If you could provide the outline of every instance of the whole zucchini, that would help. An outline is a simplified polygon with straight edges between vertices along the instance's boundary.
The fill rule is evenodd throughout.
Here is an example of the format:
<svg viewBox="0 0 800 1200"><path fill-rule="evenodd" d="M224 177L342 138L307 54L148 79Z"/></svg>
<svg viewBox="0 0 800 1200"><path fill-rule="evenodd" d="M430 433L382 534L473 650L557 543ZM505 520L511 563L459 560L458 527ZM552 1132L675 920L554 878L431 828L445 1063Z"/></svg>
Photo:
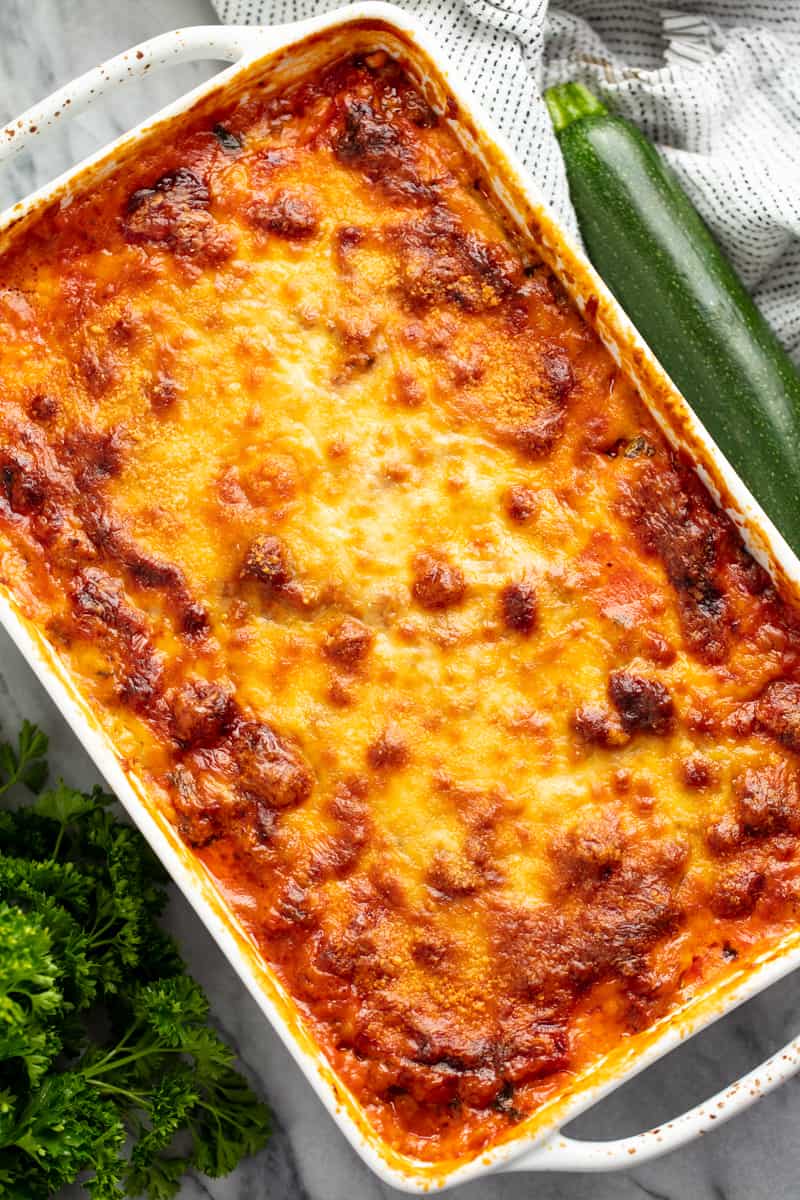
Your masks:
<svg viewBox="0 0 800 1200"><path fill-rule="evenodd" d="M583 239L592 262L716 442L795 551L800 553L800 376L674 175L649 141L629 121L613 115L581 84L571 83L549 88L545 97L565 161L570 191Z"/></svg>

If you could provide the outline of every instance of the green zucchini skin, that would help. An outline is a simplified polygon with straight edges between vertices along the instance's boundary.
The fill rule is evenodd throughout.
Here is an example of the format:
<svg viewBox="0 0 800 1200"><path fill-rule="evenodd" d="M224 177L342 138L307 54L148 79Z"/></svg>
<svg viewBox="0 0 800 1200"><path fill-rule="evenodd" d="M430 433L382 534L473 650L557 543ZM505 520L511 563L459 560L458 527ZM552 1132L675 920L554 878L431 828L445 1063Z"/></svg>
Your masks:
<svg viewBox="0 0 800 1200"><path fill-rule="evenodd" d="M569 84L550 89L546 96L565 162L571 196L587 251L595 267L727 458L793 548L800 553L800 376L674 175L653 146L629 121L610 114L582 85Z"/></svg>

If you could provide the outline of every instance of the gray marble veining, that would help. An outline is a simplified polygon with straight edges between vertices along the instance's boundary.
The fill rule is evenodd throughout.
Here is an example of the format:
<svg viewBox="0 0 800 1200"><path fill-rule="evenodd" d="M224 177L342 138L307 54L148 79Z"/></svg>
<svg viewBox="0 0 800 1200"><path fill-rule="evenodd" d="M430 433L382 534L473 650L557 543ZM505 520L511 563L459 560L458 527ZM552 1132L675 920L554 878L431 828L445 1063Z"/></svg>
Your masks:
<svg viewBox="0 0 800 1200"><path fill-rule="evenodd" d="M385 1200L401 1195L378 1183L351 1150L186 903L176 895L167 919L195 973L211 997L215 1019L237 1047L246 1070L275 1109L276 1132L268 1149L223 1181L187 1180L180 1200ZM482 1180L453 1193L460 1200L758 1200L796 1200L800 1193L800 1081L787 1086L714 1135L662 1161L611 1176L523 1175ZM160 31L215 20L206 0L0 0L0 120L5 121L57 86L110 55ZM754 1065L798 1030L798 983L789 978L632 1082L574 1125L574 1134L597 1137L622 1136L675 1115ZM59 131L57 139L39 147L34 161L19 161L0 172L0 205L18 198L198 81L210 67L183 67L134 85ZM51 736L53 771L85 785L97 777L87 758L6 636L0 633L0 726L12 732L23 715L39 721Z"/></svg>

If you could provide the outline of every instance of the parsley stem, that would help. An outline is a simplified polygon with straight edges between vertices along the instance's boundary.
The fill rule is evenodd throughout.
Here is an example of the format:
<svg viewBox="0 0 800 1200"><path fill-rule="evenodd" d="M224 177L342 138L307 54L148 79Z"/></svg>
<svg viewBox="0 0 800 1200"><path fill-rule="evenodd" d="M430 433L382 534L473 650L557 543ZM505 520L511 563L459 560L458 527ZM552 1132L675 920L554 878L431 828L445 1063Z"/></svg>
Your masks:
<svg viewBox="0 0 800 1200"><path fill-rule="evenodd" d="M112 936L99 941L92 941L92 950L95 951L103 948L116 942L116 937Z"/></svg>
<svg viewBox="0 0 800 1200"><path fill-rule="evenodd" d="M51 852L50 861L56 860L60 851L61 846L65 832L66 826L62 823L59 830L53 851Z"/></svg>
<svg viewBox="0 0 800 1200"><path fill-rule="evenodd" d="M118 1042L100 1059L95 1063L91 1073L94 1073L94 1068L101 1067L117 1055L129 1040L137 1028L138 1022L133 1022L126 1031ZM84 1071L84 1078L90 1078L89 1072Z"/></svg>
<svg viewBox="0 0 800 1200"><path fill-rule="evenodd" d="M90 936L93 940L96 935L101 935L115 924L118 918L114 915L110 916L98 929L98 923L100 918L99 912L89 933Z"/></svg>
<svg viewBox="0 0 800 1200"><path fill-rule="evenodd" d="M19 780L19 772L18 770L9 777L7 781L0 786L0 795L2 795L15 785Z"/></svg>
<svg viewBox="0 0 800 1200"><path fill-rule="evenodd" d="M140 1093L135 1093L123 1088L101 1081L93 1079L87 1077L87 1082L91 1085L101 1090L105 1093L111 1093L127 1098L140 1107L145 1107L146 1103L147 1097Z"/></svg>
<svg viewBox="0 0 800 1200"><path fill-rule="evenodd" d="M141 1059L154 1054L183 1053L183 1047L165 1047L161 1045L147 1045L140 1049L119 1058L115 1057L122 1043L119 1044L99 1063L83 1072L85 1079L90 1080Z"/></svg>

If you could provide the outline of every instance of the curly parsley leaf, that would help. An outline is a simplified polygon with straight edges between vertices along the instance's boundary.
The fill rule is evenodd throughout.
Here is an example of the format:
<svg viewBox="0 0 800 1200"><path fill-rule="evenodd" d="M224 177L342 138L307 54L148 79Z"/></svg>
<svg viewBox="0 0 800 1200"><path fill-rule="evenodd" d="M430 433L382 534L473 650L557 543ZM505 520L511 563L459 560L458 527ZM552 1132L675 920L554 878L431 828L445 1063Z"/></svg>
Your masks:
<svg viewBox="0 0 800 1200"><path fill-rule="evenodd" d="M125 1178L125 1186L131 1195L146 1195L149 1200L171 1200L178 1193L182 1177L192 1164L186 1157L155 1155L151 1160L143 1163L132 1161L132 1165Z"/></svg>
<svg viewBox="0 0 800 1200"><path fill-rule="evenodd" d="M132 1007L137 1020L155 1035L164 1047L182 1049L191 1037L192 1027L200 1023L205 1024L209 1011L207 999L197 983L187 975L158 980L139 989L134 996Z"/></svg>
<svg viewBox="0 0 800 1200"><path fill-rule="evenodd" d="M0 811L0 852L14 856L25 857L33 859L47 859L52 853L58 833L58 827L50 820L41 816L31 807L23 807L17 809Z"/></svg>
<svg viewBox="0 0 800 1200"><path fill-rule="evenodd" d="M33 1194L49 1195L74 1180L82 1171L92 1167L98 1175L119 1179L121 1175L119 1152L125 1141L126 1132L116 1105L96 1093L77 1070L51 1074L18 1113L16 1122L6 1140L6 1148L12 1147L24 1161L32 1184L36 1183L42 1190Z"/></svg>
<svg viewBox="0 0 800 1200"><path fill-rule="evenodd" d="M10 743L0 743L0 773L6 777L0 784L0 795L17 784L24 784L31 792L38 793L46 781L48 769L45 757L48 747L48 738L38 727L26 720L22 724L15 747Z"/></svg>
<svg viewBox="0 0 800 1200"><path fill-rule="evenodd" d="M55 788L39 794L33 807L35 812L41 816L56 822L63 827L77 821L103 804L110 802L111 797L97 789L88 795L67 786L60 778Z"/></svg>
<svg viewBox="0 0 800 1200"><path fill-rule="evenodd" d="M31 1085L36 1085L61 1046L53 1030L47 1028L47 1021L57 1015L63 1004L63 997L57 985L58 968L51 954L51 940L46 928L19 909L0 901L0 1065L18 1059L24 1064Z"/></svg>

